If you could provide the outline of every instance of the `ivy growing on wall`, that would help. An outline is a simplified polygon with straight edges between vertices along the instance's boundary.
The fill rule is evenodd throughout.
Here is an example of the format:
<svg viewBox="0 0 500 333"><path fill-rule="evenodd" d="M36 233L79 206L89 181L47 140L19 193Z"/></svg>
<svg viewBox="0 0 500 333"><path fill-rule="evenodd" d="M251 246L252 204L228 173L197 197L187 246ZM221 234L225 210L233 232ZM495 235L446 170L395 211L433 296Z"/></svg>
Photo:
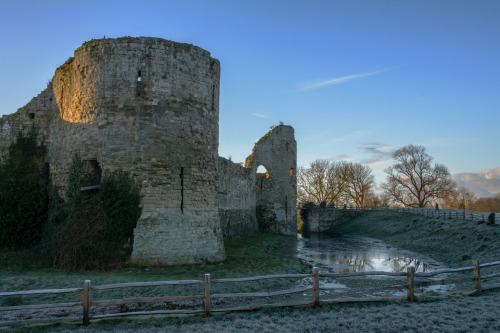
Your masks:
<svg viewBox="0 0 500 333"><path fill-rule="evenodd" d="M26 134L19 133L15 142L9 146L8 154L0 165L0 247L10 249L27 249L32 247L40 241L47 221L49 172L48 165L45 160L45 146L37 144L37 131L34 127Z"/></svg>
<svg viewBox="0 0 500 333"><path fill-rule="evenodd" d="M19 133L15 142L10 145L8 153L0 164L0 249L17 250L30 250L38 259L47 264L66 269L104 269L114 267L124 262L130 253L133 231L141 213L140 203L141 199L140 190L136 183L127 173L118 170L103 177L99 187L88 190L84 189L93 176L87 173L78 155L74 156L71 164L66 192L63 200L56 189L51 185L45 147L37 143L37 130L33 128L26 134Z"/></svg>
<svg viewBox="0 0 500 333"><path fill-rule="evenodd" d="M54 221L58 221L50 225L50 231L48 235L46 258L55 266L66 269L105 269L115 267L123 263L131 249L130 244L137 221L141 213L140 203L141 197L139 188L131 177L123 171L117 171L104 176L97 192L92 190L83 190L92 176L85 172L79 156L75 154L70 170L66 195L66 201L54 206Z"/></svg>

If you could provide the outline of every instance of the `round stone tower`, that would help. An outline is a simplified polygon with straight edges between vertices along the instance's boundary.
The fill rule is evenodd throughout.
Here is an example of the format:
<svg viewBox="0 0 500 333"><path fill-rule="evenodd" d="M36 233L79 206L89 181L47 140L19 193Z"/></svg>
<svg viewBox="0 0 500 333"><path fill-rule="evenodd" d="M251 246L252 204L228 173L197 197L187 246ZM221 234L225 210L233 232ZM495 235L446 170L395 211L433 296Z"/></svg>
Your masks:
<svg viewBox="0 0 500 333"><path fill-rule="evenodd" d="M54 97L54 111L58 116L52 117L48 142L49 162L55 183L64 187L72 155L76 153L99 175L118 169L129 171L141 183L143 212L135 230L132 260L139 263L180 264L224 260L224 251L217 204L219 91L220 65L208 52L198 47L155 38L126 38L93 40L84 44L75 51L75 56L57 69L52 82Z"/></svg>

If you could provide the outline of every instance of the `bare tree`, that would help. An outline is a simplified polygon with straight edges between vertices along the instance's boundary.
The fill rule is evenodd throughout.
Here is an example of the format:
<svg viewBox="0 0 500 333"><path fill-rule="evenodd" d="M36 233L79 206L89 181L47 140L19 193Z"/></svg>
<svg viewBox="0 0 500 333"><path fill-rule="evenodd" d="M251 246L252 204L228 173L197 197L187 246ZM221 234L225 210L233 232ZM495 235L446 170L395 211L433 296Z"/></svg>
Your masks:
<svg viewBox="0 0 500 333"><path fill-rule="evenodd" d="M442 199L442 206L447 208L468 210L472 209L476 201L476 198L473 192L464 187L455 187L448 192Z"/></svg>
<svg viewBox="0 0 500 333"><path fill-rule="evenodd" d="M482 197L480 198L475 202L474 209L478 211L485 212L500 212L500 193L496 193L493 197Z"/></svg>
<svg viewBox="0 0 500 333"><path fill-rule="evenodd" d="M346 199L354 203L357 207L366 208L370 197L374 195L372 192L375 181L370 168L359 163L347 162L343 161L338 164L338 172L340 180L339 184L341 184L343 193Z"/></svg>
<svg viewBox="0 0 500 333"><path fill-rule="evenodd" d="M328 160L316 160L311 163L309 168L299 168L297 173L298 197L298 202L302 204L306 202L312 202L316 204L331 204L335 203L342 189L341 185L339 182L337 174L338 173L337 164Z"/></svg>
<svg viewBox="0 0 500 333"><path fill-rule="evenodd" d="M444 165L435 163L433 167L432 162L433 158L427 154L424 146L417 146L409 144L395 151L392 156L396 163L384 171L387 173L387 182L381 186L392 198L396 203L400 203L407 207L425 207L431 204L431 200L444 196L450 191L453 186L449 171Z"/></svg>
<svg viewBox="0 0 500 333"><path fill-rule="evenodd" d="M387 193L378 193L370 192L366 200L365 201L365 207L372 208L389 208L391 205L391 199L388 195Z"/></svg>

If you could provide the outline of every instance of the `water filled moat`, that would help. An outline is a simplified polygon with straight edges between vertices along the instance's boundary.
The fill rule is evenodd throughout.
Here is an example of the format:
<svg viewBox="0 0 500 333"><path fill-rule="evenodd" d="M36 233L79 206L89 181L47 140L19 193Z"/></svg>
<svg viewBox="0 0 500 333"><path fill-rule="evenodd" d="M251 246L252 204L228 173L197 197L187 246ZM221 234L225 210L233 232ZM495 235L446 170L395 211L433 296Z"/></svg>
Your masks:
<svg viewBox="0 0 500 333"><path fill-rule="evenodd" d="M407 267L414 266L417 272L433 270L441 266L438 262L428 257L407 250L394 247L375 239L352 234L344 235L334 235L320 234L318 235L311 235L306 238L299 234L295 251L291 251L296 257L305 261L311 265L318 267L323 271L335 273L361 272L370 271L401 272L406 271Z"/></svg>
<svg viewBox="0 0 500 333"><path fill-rule="evenodd" d="M387 272L406 272L408 267L414 266L417 272L423 272L432 271L445 266L429 257L403 249L394 247L379 240L353 234L334 235L322 234L315 234L304 237L299 235L294 248L283 249L283 254L303 260L312 266L320 268L320 273L346 273L378 271ZM320 278L321 297L326 298L342 296L362 297L385 296L404 296L406 291L406 278L375 275L368 276L329 278ZM420 292L432 291L436 292L447 289L429 282L421 286ZM297 283L301 286L311 285L311 278L307 278ZM311 297L311 293L307 292L300 295L307 299Z"/></svg>

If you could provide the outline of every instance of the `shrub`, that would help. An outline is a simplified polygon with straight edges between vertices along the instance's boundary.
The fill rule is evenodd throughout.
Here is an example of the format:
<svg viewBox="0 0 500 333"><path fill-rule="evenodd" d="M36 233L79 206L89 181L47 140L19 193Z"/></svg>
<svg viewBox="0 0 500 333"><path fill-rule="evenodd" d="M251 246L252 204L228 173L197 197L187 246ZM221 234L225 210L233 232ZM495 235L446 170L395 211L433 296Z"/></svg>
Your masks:
<svg viewBox="0 0 500 333"><path fill-rule="evenodd" d="M54 205L50 216L54 219L49 234L49 258L54 266L66 269L105 269L119 266L128 254L125 246L133 234L133 230L141 213L140 202L140 190L128 174L122 171L118 171L103 177L100 188L97 192L87 191L80 191L90 177L83 170L79 157L75 155L70 170L65 202L61 204L63 206Z"/></svg>
<svg viewBox="0 0 500 333"><path fill-rule="evenodd" d="M10 145L5 159L0 165L0 247L14 249L29 249L39 242L47 221L49 172L48 165L45 160L45 146L37 144L37 130L33 127L26 135L19 133L15 142Z"/></svg>

